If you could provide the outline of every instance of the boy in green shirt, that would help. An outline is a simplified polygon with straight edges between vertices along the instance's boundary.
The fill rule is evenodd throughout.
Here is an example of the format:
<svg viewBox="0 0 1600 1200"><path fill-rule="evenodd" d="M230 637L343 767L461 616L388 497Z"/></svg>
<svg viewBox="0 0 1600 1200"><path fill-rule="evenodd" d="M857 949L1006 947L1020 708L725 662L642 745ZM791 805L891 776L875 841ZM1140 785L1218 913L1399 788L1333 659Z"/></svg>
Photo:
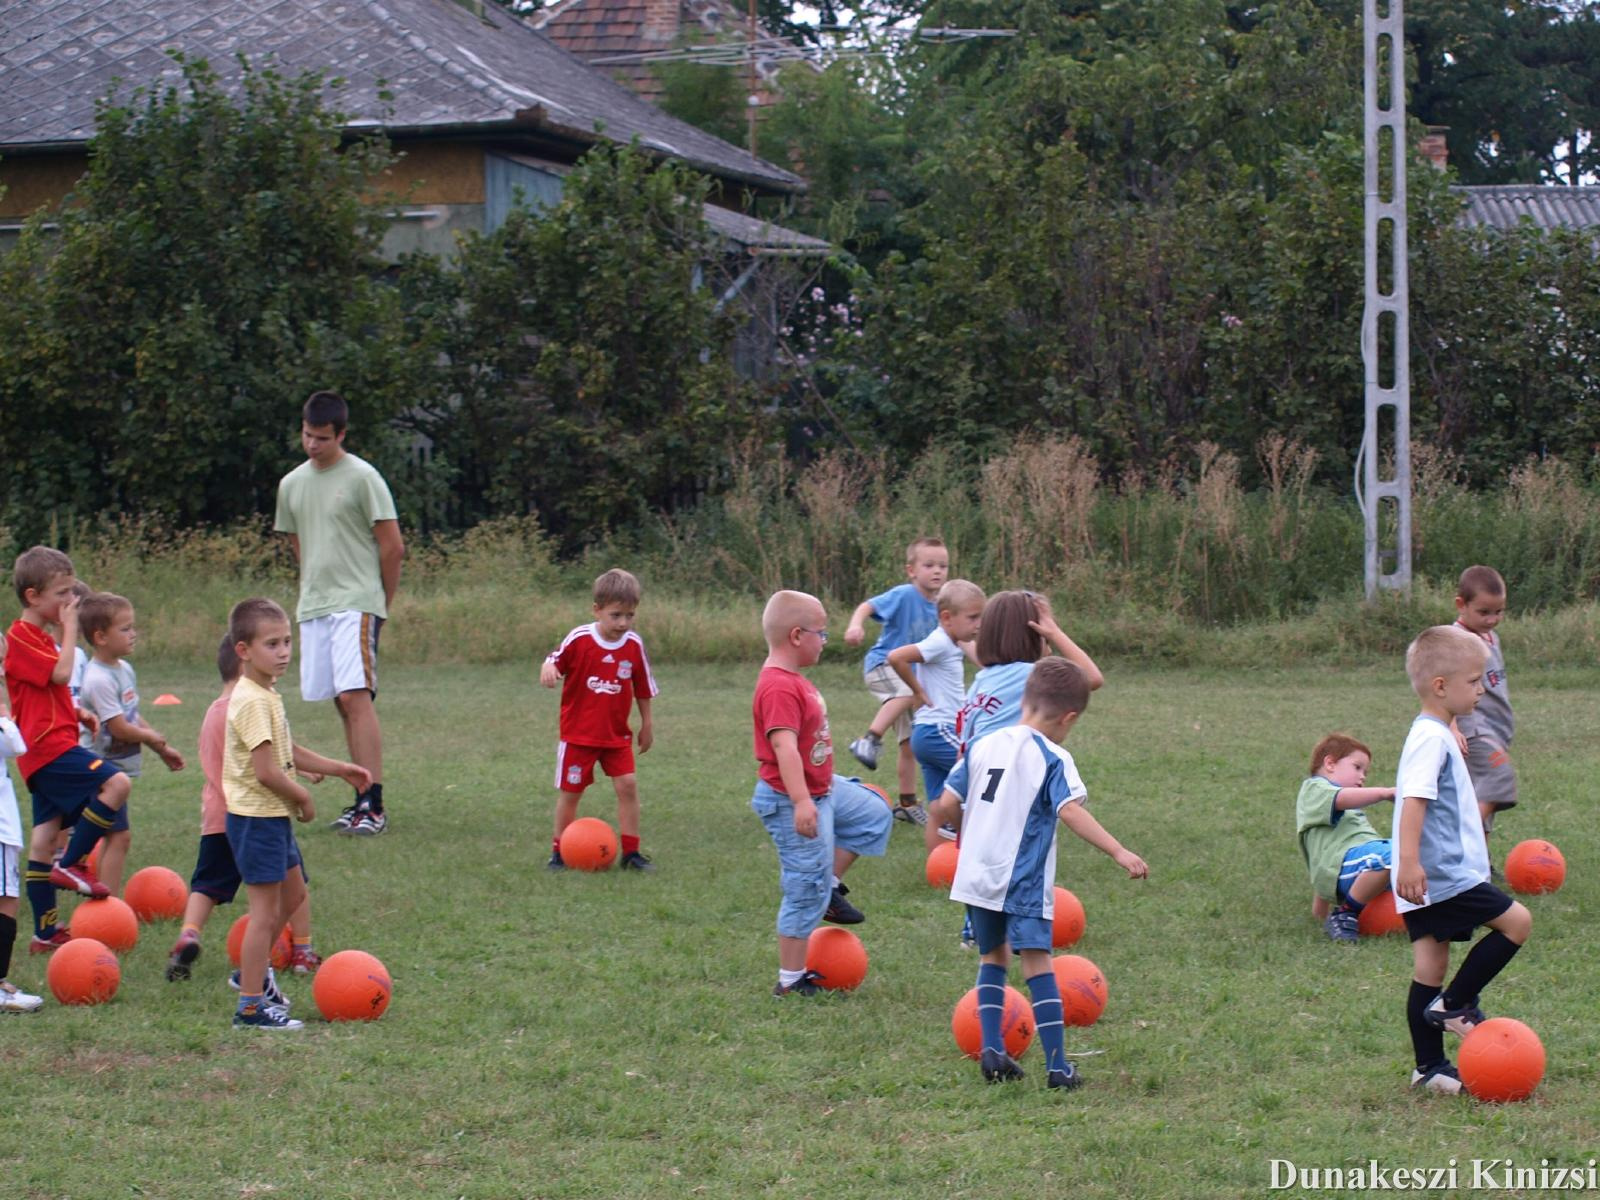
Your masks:
<svg viewBox="0 0 1600 1200"><path fill-rule="evenodd" d="M1334 941L1353 942L1359 938L1358 917L1365 905L1388 889L1392 852L1391 841L1381 838L1362 809L1382 801L1393 801L1394 787L1362 787L1371 762L1371 751L1350 735L1336 733L1323 738L1313 751L1310 776L1302 784L1297 800L1297 834L1314 893L1314 913L1326 912L1324 930Z"/></svg>

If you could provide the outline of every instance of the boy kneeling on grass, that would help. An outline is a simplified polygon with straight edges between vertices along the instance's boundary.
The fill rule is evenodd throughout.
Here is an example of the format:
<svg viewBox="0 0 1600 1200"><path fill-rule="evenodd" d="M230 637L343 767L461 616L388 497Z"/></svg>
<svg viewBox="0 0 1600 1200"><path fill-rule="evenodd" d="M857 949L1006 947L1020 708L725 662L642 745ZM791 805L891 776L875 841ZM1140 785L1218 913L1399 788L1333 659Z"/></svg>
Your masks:
<svg viewBox="0 0 1600 1200"><path fill-rule="evenodd" d="M1371 750L1351 736L1337 732L1321 739L1313 751L1310 776L1302 784L1296 802L1297 834L1314 893L1313 913L1323 920L1327 937L1340 942L1357 942L1359 916L1366 905L1389 889L1389 874L1392 863L1392 842L1380 837L1362 809L1376 803L1394 800L1394 787L1363 787L1371 761Z"/></svg>
<svg viewBox="0 0 1600 1200"><path fill-rule="evenodd" d="M230 637L242 668L228 705L223 764L223 789L227 808L226 835L237 869L248 891L249 918L240 953L239 998L233 1026L288 1030L301 1028L303 1023L288 1016L289 1001L275 990L266 996L270 947L305 897L301 857L289 820L312 821L316 813L309 792L292 777L291 771L342 778L362 794L371 783L370 771L358 765L327 758L292 743L282 698L274 686L290 664L292 639L287 613L270 599L252 598L235 604L229 619Z"/></svg>

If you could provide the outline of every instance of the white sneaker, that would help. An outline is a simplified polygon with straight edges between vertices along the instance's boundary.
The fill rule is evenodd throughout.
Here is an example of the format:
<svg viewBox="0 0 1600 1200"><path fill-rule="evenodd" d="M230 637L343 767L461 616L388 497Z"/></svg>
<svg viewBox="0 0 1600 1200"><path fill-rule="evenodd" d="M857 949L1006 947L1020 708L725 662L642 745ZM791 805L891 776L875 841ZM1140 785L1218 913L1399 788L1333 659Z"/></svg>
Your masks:
<svg viewBox="0 0 1600 1200"><path fill-rule="evenodd" d="M42 997L23 992L8 981L0 980L0 1012L15 1013L24 1013L38 1011L44 1004Z"/></svg>
<svg viewBox="0 0 1600 1200"><path fill-rule="evenodd" d="M874 770L878 767L878 758L882 743L880 738L869 732L849 744L849 750L854 757L869 769Z"/></svg>

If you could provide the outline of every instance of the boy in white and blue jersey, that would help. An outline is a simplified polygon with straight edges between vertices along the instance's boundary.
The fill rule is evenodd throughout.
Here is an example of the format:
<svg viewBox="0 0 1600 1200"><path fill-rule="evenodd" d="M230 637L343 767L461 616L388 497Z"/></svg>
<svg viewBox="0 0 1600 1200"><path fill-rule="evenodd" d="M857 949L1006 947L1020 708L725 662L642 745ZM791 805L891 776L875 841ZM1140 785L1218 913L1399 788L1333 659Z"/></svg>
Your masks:
<svg viewBox="0 0 1600 1200"><path fill-rule="evenodd" d="M922 772L926 794L931 801L940 797L947 776L959 757L961 742L955 723L965 695L965 660L973 654L985 600L982 589L968 580L950 580L941 588L936 602L939 626L922 640L890 651L888 663L911 692L915 707L910 744L915 758Z"/></svg>
<svg viewBox="0 0 1600 1200"><path fill-rule="evenodd" d="M859 646L865 638L865 623L869 618L881 622L883 631L864 659L864 678L868 689L881 703L865 734L849 744L850 752L869 769L876 769L883 739L892 727L898 742L897 777L900 805L894 814L897 819L925 826L927 813L916 803L916 761L910 744L912 699L910 690L887 662L889 654L899 647L921 641L938 626L936 599L949 574L949 553L941 539L924 536L907 547L906 570L909 581L860 603L854 610L844 636L847 645Z"/></svg>
<svg viewBox="0 0 1600 1200"><path fill-rule="evenodd" d="M976 986L983 1047L979 1066L990 1083L1022 1078L1022 1068L1005 1052L1002 1034L1005 980L1013 946L1021 956L1051 1088L1075 1088L1081 1080L1066 1055L1060 991L1051 964L1057 820L1120 864L1132 878L1146 878L1149 868L1139 856L1124 848L1086 809L1086 791L1070 755L1059 745L1088 704L1089 685L1081 669L1066 660L1051 658L1037 663L1024 688L1021 724L998 730L972 744L950 775L931 816L953 820L962 814L962 842L950 898L965 903L981 957Z"/></svg>
<svg viewBox="0 0 1600 1200"><path fill-rule="evenodd" d="M1479 638L1456 626L1435 626L1421 633L1407 651L1407 673L1423 704L1406 741L1399 764L1396 789L1394 893L1413 946L1414 970L1407 1001L1407 1017L1416 1059L1411 1086L1449 1093L1460 1092L1462 1085L1443 1049L1443 1032L1464 1034L1485 1017L1478 1007L1480 991L1508 964L1532 931L1530 912L1491 884L1488 853L1472 779L1450 722L1471 712L1484 691L1485 647ZM1491 929L1470 951L1447 988L1440 992L1449 963L1449 942L1468 940L1479 924Z"/></svg>

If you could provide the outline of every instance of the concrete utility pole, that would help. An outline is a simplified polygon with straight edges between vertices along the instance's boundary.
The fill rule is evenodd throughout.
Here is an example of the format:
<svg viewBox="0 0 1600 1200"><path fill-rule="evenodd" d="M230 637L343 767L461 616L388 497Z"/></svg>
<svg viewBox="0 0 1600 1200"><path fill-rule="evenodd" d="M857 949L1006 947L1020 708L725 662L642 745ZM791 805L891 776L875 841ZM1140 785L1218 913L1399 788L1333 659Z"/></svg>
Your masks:
<svg viewBox="0 0 1600 1200"><path fill-rule="evenodd" d="M1410 155L1406 137L1403 0L1363 0L1365 189L1365 294L1361 338L1364 371L1365 428L1357 465L1357 496L1365 518L1365 593L1370 602L1380 588L1409 591L1411 583L1411 475L1409 421L1409 307L1406 173ZM1380 480L1384 441L1381 434L1385 418L1392 420L1393 475ZM1393 502L1393 546L1382 547L1385 500ZM1387 289L1380 275L1379 248L1387 240L1390 271Z"/></svg>

